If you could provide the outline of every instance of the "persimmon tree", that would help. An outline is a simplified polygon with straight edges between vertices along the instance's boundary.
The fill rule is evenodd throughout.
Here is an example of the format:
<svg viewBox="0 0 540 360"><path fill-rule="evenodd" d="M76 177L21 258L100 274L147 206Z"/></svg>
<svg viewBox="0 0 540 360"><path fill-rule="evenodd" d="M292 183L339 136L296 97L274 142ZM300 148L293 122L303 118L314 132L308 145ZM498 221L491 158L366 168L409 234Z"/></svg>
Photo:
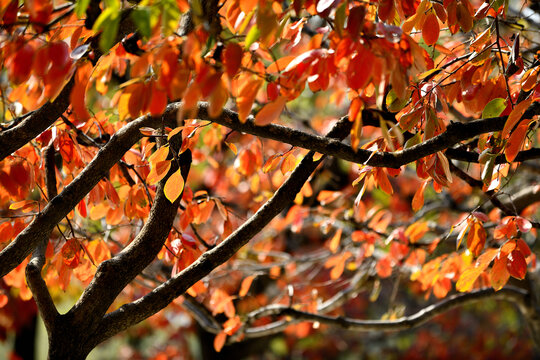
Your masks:
<svg viewBox="0 0 540 360"><path fill-rule="evenodd" d="M49 359L83 359L102 342L169 307L191 313L205 330L216 335L213 344L217 352L227 343L274 334L294 327L333 326L366 332L397 331L418 326L449 310L469 303L498 299L515 304L527 322L534 342L540 344L536 242L540 188L535 179L538 169L539 70L538 4L470 0L290 1L209 0L103 1L1 0L0 5L1 26L0 231L0 307L5 318L15 318L17 301L34 299L49 336ZM383 281L393 284L395 297L401 286L432 303L418 312L391 309L383 318L363 319L347 316L342 307L365 291L376 294ZM56 305L64 298L77 297L69 311L60 315Z"/></svg>

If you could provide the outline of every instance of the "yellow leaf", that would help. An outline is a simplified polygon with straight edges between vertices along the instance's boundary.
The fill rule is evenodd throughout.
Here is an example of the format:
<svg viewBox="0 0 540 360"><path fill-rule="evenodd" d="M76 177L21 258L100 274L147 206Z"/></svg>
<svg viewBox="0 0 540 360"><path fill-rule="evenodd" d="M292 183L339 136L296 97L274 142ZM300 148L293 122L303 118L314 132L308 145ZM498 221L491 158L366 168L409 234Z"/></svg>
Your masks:
<svg viewBox="0 0 540 360"><path fill-rule="evenodd" d="M156 163L160 161L164 161L167 157L169 152L169 148L168 146L164 146L160 148L148 158L148 160L152 165L152 163Z"/></svg>
<svg viewBox="0 0 540 360"><path fill-rule="evenodd" d="M172 174L166 182L164 188L164 193L167 198L171 203L177 200L181 193L184 187L184 181L179 168L175 173Z"/></svg>

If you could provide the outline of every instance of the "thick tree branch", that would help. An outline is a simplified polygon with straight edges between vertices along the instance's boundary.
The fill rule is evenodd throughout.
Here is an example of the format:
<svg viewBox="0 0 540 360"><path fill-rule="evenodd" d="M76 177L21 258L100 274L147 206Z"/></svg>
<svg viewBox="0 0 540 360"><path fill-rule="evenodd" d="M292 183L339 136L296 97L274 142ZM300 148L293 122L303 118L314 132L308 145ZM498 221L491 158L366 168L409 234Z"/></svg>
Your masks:
<svg viewBox="0 0 540 360"><path fill-rule="evenodd" d="M178 275L164 283L142 298L132 303L124 305L116 311L106 315L97 332L96 344L133 325L143 320L164 308L173 300L184 293L188 288L208 274L214 269L232 257L240 248L246 244L289 204L322 160L313 161L313 152L310 152L276 192L273 197L264 204L256 213L231 235L214 248L204 253L198 260L182 271ZM341 139L349 134L351 123L346 119L341 119L327 136Z"/></svg>
<svg viewBox="0 0 540 360"><path fill-rule="evenodd" d="M59 314L55 306L46 284L41 274L45 261L45 253L50 233L50 232L43 236L43 241L37 247L25 270L27 282L32 292L47 330L50 335L54 322ZM57 195L55 167L55 150L53 145L48 145L44 151L44 164L46 175L46 181L47 195L50 200Z"/></svg>
<svg viewBox="0 0 540 360"><path fill-rule="evenodd" d="M121 128L100 151L85 169L57 196L50 200L46 207L36 217L10 244L0 252L0 277L2 277L14 268L28 256L39 243L45 241L53 227L71 211L98 182L108 173L109 169L119 161L124 154L143 136L138 129L143 126L157 126L161 121L146 115Z"/></svg>
<svg viewBox="0 0 540 360"><path fill-rule="evenodd" d="M153 261L161 249L171 229L177 213L179 203L182 195L172 204L164 195L163 188L168 177L165 177L158 185L154 202L148 219L142 229L133 241L117 255L99 265L94 278L73 308L68 312L73 314L75 321L94 318L96 323L101 319L120 292ZM187 179L191 163L191 150L186 150L179 158L181 172L184 179ZM169 173L170 175L179 169L174 161ZM181 145L181 138L179 137L175 140L179 141L178 149Z"/></svg>
<svg viewBox="0 0 540 360"><path fill-rule="evenodd" d="M74 84L74 77L72 77L54 101L48 102L35 111L15 126L9 129L0 132L0 161L14 152L45 130L58 119L63 112L67 109L70 103L70 94Z"/></svg>
<svg viewBox="0 0 540 360"><path fill-rule="evenodd" d="M301 131L274 124L259 126L255 125L254 118L250 116L245 123L241 123L236 112L229 110L225 110L220 117L213 119L207 114L207 103L199 103L199 119L204 120L209 120L235 130L266 138L272 139L356 163L379 167L386 167L397 168L424 157L449 148L460 142L485 133L502 130L507 119L507 116L477 120L466 123L453 123L448 126L445 132L428 140L404 150L393 152L378 152L374 154L370 151L359 149L355 151L351 146L345 144L338 140L316 135L312 135ZM362 113L364 125L379 126L379 115L377 110L366 109ZM531 105L522 118L532 118L532 116L540 114L540 104L536 102Z"/></svg>

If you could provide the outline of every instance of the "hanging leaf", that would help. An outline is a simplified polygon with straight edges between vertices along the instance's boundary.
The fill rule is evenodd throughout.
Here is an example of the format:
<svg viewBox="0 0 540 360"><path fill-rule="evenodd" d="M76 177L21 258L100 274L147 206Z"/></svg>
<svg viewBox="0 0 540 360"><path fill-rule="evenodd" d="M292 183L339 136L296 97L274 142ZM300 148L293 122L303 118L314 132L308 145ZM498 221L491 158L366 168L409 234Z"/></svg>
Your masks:
<svg viewBox="0 0 540 360"><path fill-rule="evenodd" d="M255 275L251 275L243 279L243 281L242 281L239 293L239 297L242 297L246 296L250 288L252 283L255 278Z"/></svg>
<svg viewBox="0 0 540 360"><path fill-rule="evenodd" d="M501 289L508 281L510 275L507 269L507 256L500 254L495 258L494 264L490 272L490 282L492 287L497 291Z"/></svg>
<svg viewBox="0 0 540 360"><path fill-rule="evenodd" d="M523 280L527 272L527 264L524 256L521 251L517 250L513 250L508 256L506 265L510 275L518 279Z"/></svg>
<svg viewBox="0 0 540 360"><path fill-rule="evenodd" d="M511 134L505 147L504 153L507 161L511 163L516 157L522 148L525 141L529 125L529 121L523 120Z"/></svg>
<svg viewBox="0 0 540 360"><path fill-rule="evenodd" d="M506 99L500 98L496 98L492 100L485 106L485 107L482 113L482 118L486 119L487 118L497 117L500 116L505 109L506 107Z"/></svg>
<svg viewBox="0 0 540 360"><path fill-rule="evenodd" d="M532 102L532 98L523 101L515 106L509 115L504 127L501 133L501 137L504 139L514 128L520 121L523 115Z"/></svg>
<svg viewBox="0 0 540 360"><path fill-rule="evenodd" d="M484 228L479 221L473 221L467 236L467 247L472 254L476 256L480 255L485 245L486 239L486 233Z"/></svg>
<svg viewBox="0 0 540 360"><path fill-rule="evenodd" d="M257 114L255 118L255 123L260 126L263 126L271 123L277 121L284 108L287 101L287 98L283 96L279 96L276 101L271 102L265 105Z"/></svg>
<svg viewBox="0 0 540 360"><path fill-rule="evenodd" d="M438 40L440 31L439 24L437 17L432 11L426 17L422 29L422 36L426 45L430 46L435 44Z"/></svg>
<svg viewBox="0 0 540 360"><path fill-rule="evenodd" d="M164 193L168 200L172 203L178 199L182 192L184 188L184 180L181 173L180 169L172 174L166 182L164 188Z"/></svg>
<svg viewBox="0 0 540 360"><path fill-rule="evenodd" d="M420 186L416 191L413 198L412 203L412 207L413 211L417 211L421 209L423 207L424 203L424 192L426 187L430 180L426 180L422 182Z"/></svg>

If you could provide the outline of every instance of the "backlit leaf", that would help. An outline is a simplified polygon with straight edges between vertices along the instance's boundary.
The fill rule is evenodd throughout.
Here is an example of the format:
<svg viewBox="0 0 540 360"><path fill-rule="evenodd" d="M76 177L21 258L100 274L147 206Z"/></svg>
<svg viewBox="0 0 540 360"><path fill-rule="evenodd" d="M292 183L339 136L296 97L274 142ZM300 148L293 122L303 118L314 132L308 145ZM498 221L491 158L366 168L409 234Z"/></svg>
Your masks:
<svg viewBox="0 0 540 360"><path fill-rule="evenodd" d="M179 169L172 174L166 182L163 190L166 197L172 202L176 201L181 194L183 190L184 186L184 180Z"/></svg>
<svg viewBox="0 0 540 360"><path fill-rule="evenodd" d="M496 117L500 116L503 111L505 110L506 106L506 99L500 98L496 98L492 100L491 100L485 107L482 113L482 118L489 118Z"/></svg>
<svg viewBox="0 0 540 360"><path fill-rule="evenodd" d="M525 112L532 102L532 98L523 101L516 105L513 109L509 115L504 127L501 133L501 138L506 138L507 136L519 122Z"/></svg>
<svg viewBox="0 0 540 360"><path fill-rule="evenodd" d="M508 271L510 275L518 279L524 279L527 272L527 264L524 256L521 251L517 250L513 250L508 256L506 265Z"/></svg>
<svg viewBox="0 0 540 360"><path fill-rule="evenodd" d="M439 37L439 30L440 32L439 23L437 17L432 11L426 17L422 29L422 36L426 45L430 46L436 43Z"/></svg>
<svg viewBox="0 0 540 360"><path fill-rule="evenodd" d="M276 121L279 117L283 110L287 101L287 98L283 96L279 96L276 100L265 105L257 114L255 118L255 123L260 126L266 125Z"/></svg>
<svg viewBox="0 0 540 360"><path fill-rule="evenodd" d="M516 157L522 148L526 138L529 122L525 120L520 123L517 127L511 134L506 145L504 152L506 158L508 162L512 162Z"/></svg>
<svg viewBox="0 0 540 360"><path fill-rule="evenodd" d="M239 296L242 297L246 296L248 292L255 277L255 275L251 275L245 278L244 278L241 284L240 290L239 292Z"/></svg>
<svg viewBox="0 0 540 360"><path fill-rule="evenodd" d="M497 291L501 289L508 281L510 275L507 269L507 256L505 255L499 254L495 259L493 266L490 272L490 282L492 287Z"/></svg>

